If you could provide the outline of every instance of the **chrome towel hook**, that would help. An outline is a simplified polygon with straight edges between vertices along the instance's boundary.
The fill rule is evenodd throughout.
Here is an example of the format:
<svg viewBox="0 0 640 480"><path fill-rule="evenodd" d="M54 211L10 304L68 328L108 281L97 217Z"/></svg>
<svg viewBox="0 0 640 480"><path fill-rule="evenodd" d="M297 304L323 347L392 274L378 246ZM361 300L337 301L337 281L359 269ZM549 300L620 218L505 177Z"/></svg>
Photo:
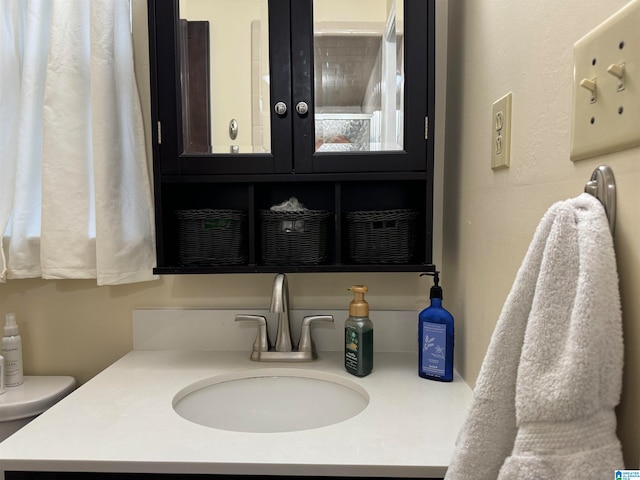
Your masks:
<svg viewBox="0 0 640 480"><path fill-rule="evenodd" d="M585 192L590 194L597 198L603 205L607 216L611 233L614 233L616 213L616 187L615 180L612 169L606 165L600 165L592 174L590 179L585 186Z"/></svg>

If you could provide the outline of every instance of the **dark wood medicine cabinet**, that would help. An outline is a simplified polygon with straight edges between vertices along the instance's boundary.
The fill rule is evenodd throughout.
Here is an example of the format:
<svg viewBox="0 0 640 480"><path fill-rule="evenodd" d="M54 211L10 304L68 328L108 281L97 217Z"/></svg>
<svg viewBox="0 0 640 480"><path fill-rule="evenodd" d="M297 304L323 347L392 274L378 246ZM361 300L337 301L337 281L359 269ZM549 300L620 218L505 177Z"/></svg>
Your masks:
<svg viewBox="0 0 640 480"><path fill-rule="evenodd" d="M212 0L189 4L189 0L148 0L155 210L157 239L157 274L172 274L261 272L432 271L435 62L435 2L422 0L382 0L363 0L345 0L339 12L327 11L322 0ZM316 217L293 220L287 216L272 230L266 210L295 196L309 211L326 213L322 231L309 233ZM394 237L366 238L370 231L376 234L401 226L399 243L408 243L412 252L406 257L359 257L353 249L375 249L390 241L395 254ZM408 224L393 216L396 212L411 212ZM353 226L363 212L365 224L360 231ZM319 257L304 257L319 247L315 242L321 242ZM203 3L211 6L211 13L201 12ZM349 1L360 15L349 14ZM279 243L281 234L294 243ZM301 250L288 256L289 247ZM206 258L212 247L216 258ZM200 234L215 236L203 240ZM256 4L255 13L247 12Z"/></svg>

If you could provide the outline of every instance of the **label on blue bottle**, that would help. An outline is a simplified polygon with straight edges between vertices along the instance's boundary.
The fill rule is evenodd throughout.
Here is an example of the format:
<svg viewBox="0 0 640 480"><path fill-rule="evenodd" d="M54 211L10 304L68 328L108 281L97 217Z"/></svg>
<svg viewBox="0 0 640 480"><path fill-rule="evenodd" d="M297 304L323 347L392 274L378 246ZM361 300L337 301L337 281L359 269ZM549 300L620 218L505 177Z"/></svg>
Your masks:
<svg viewBox="0 0 640 480"><path fill-rule="evenodd" d="M446 356L446 325L424 322L423 327L422 352L422 363L421 368L423 373L431 375L441 376L445 376Z"/></svg>

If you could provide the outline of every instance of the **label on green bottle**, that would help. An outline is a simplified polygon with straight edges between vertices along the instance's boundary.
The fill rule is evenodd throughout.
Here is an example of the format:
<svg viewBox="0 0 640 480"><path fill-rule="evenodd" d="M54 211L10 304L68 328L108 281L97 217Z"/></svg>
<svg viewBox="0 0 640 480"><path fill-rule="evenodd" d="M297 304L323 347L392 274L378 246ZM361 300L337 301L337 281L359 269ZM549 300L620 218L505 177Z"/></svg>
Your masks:
<svg viewBox="0 0 640 480"><path fill-rule="evenodd" d="M351 373L358 376L364 376L371 372L373 367L373 330L371 329L363 332L352 326L345 327L345 368Z"/></svg>

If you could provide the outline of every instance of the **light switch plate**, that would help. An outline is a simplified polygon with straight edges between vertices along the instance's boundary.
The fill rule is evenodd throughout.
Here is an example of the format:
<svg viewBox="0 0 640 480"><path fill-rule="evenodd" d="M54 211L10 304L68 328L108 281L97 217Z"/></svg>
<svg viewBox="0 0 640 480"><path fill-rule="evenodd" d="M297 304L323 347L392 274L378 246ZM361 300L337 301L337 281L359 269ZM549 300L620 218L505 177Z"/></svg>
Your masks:
<svg viewBox="0 0 640 480"><path fill-rule="evenodd" d="M491 168L495 170L509 167L510 163L511 125L512 93L510 92L493 104L492 123L492 155Z"/></svg>
<svg viewBox="0 0 640 480"><path fill-rule="evenodd" d="M574 46L573 110L570 159L576 161L626 149L640 144L640 0L635 0L627 5L577 42Z"/></svg>

